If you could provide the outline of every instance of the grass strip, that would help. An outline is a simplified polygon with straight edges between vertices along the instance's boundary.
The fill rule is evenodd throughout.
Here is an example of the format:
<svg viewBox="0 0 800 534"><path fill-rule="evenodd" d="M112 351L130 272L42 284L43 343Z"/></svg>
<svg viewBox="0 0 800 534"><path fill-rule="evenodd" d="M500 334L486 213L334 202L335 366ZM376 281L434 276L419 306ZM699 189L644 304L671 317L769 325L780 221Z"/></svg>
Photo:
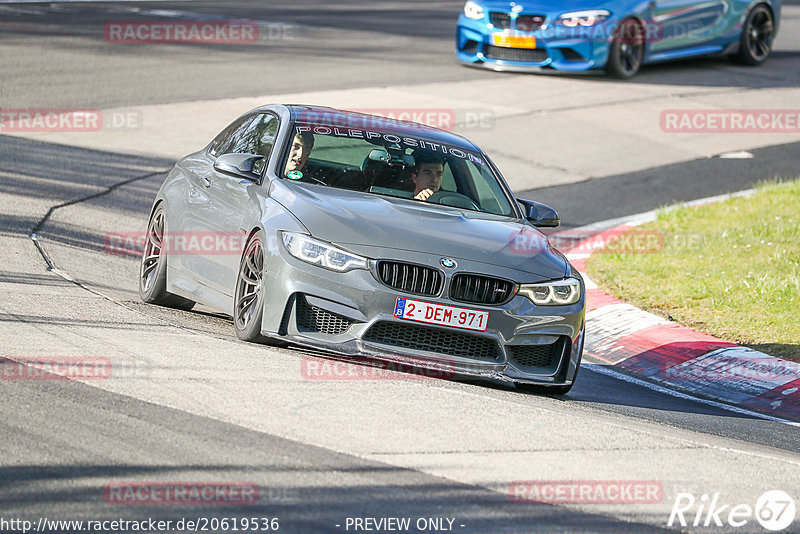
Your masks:
<svg viewBox="0 0 800 534"><path fill-rule="evenodd" d="M650 242L659 243L646 253L617 254L611 246L595 254L588 261L587 270L590 277L607 291L627 302L700 331L786 359L800 361L800 211L800 179L788 182L760 184L752 196L735 198L699 207L675 207L659 211L656 221L638 227L631 231L650 236Z"/></svg>

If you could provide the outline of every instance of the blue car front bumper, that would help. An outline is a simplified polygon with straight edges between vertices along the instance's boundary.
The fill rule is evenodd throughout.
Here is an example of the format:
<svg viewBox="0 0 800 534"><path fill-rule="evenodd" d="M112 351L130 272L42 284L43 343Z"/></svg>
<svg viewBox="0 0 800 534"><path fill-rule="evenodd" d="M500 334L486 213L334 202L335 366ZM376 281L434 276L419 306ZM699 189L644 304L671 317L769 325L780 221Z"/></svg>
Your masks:
<svg viewBox="0 0 800 534"><path fill-rule="evenodd" d="M493 29L486 21L469 19L462 14L459 19L456 35L456 50L457 58L461 63L503 71L535 71L546 68L568 71L582 71L604 67L608 58L610 44L617 21L610 19L589 28L574 29L544 25L535 31L525 32ZM494 33L518 36L532 37L536 39L536 48L531 49L496 46L492 43Z"/></svg>

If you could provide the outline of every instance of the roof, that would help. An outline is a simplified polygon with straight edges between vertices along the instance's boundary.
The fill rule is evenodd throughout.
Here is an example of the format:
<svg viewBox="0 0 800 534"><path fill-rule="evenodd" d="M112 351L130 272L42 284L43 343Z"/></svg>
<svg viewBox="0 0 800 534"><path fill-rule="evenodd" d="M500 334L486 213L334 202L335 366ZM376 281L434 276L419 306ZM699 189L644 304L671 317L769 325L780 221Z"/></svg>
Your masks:
<svg viewBox="0 0 800 534"><path fill-rule="evenodd" d="M477 146L466 138L448 131L415 122L388 118L375 115L343 110L327 107L299 105L286 105L292 115L292 120L348 129L396 134L396 135L420 138L474 151L480 152ZM401 116L409 114L441 113L440 117L449 123L455 123L455 110L424 109L416 110L398 108L394 110L390 109L384 110L389 114L394 111Z"/></svg>

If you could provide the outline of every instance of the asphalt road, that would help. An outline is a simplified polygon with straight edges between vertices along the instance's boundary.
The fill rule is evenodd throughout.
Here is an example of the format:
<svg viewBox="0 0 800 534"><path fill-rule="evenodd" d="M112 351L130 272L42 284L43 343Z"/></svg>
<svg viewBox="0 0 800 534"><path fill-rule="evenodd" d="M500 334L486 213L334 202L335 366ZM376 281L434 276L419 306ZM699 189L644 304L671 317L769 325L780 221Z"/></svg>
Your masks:
<svg viewBox="0 0 800 534"><path fill-rule="evenodd" d="M592 372L588 365L570 395L563 399L526 395L489 383L408 380L316 382L303 379L298 369L304 358L331 358L314 352L247 345L236 340L229 319L203 309L181 312L142 305L136 295L136 259L107 254L102 245L107 231L143 230L152 199L172 160L89 150L0 135L1 356L103 356L124 373L104 381L0 381L4 417L0 421L0 516L59 519L235 517L280 517L282 532L342 532L346 517L454 517L458 532L649 532L664 528L677 490L721 494L731 502L752 502L767 489L782 489L800 497L799 428L671 396ZM502 80L509 75L458 68L450 56L453 15L462 3L381 2L364 11L358 4L228 2L222 7L203 2L0 5L0 104L4 107L112 106L180 102L297 91L464 80ZM745 188L762 179L797 175L798 145L753 150L753 160L706 159L519 194L552 203L569 227L640 212L666 204ZM85 43L110 20L158 16L152 10L191 12L200 17L235 17L294 25L295 36L250 47L122 47ZM539 505L514 503L507 497L509 480L659 480L664 487L664 502L657 505ZM247 481L259 486L261 497L255 506L112 506L102 499L106 483L155 481ZM798 65L797 55L785 53L760 71L734 70L709 59L647 69L636 83L699 84L747 87L790 84ZM47 270L47 261L76 283ZM36 229L42 253L28 237ZM739 532L762 531L753 521Z"/></svg>
<svg viewBox="0 0 800 534"><path fill-rule="evenodd" d="M372 1L368 8L354 0L331 3L306 0L287 2L261 2L250 0L221 2L189 1L62 3L0 4L0 69L3 73L0 101L3 107L49 106L101 108L136 105L370 86L389 86L465 80L495 80L502 89L503 81L518 76L463 68L453 61L453 38L458 13L464 4L460 1ZM705 59L648 67L630 83L707 87L767 87L796 86L800 39L787 15L777 47L769 63L758 70L734 68L725 60ZM170 20L177 18L230 20L243 19L260 23L259 42L245 45L121 45L103 41L104 24L116 21ZM607 78L590 76L603 85ZM784 5L800 5L799 0L790 0Z"/></svg>
<svg viewBox="0 0 800 534"><path fill-rule="evenodd" d="M772 180L782 181L796 179L799 173L800 143L791 143L751 150L752 159L738 159L706 158L575 183L516 192L519 197L538 200L556 208L563 221L562 228L574 228L634 214L642 213L681 202L685 202L749 189L765 181Z"/></svg>

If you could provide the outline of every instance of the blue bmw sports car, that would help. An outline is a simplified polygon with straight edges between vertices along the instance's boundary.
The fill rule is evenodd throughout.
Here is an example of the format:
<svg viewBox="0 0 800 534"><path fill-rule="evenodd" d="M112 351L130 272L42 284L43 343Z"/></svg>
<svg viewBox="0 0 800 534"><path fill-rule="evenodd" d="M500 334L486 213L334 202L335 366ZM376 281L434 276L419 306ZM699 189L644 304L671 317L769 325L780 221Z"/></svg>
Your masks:
<svg viewBox="0 0 800 534"><path fill-rule="evenodd" d="M778 28L781 6L779 0L523 0L471 0L466 2L458 21L456 37L456 51L459 62L499 70L523 71L550 68L567 71L602 69L617 77L628 78L636 74L643 64L704 55L728 55L745 65L760 65L769 56Z"/></svg>

